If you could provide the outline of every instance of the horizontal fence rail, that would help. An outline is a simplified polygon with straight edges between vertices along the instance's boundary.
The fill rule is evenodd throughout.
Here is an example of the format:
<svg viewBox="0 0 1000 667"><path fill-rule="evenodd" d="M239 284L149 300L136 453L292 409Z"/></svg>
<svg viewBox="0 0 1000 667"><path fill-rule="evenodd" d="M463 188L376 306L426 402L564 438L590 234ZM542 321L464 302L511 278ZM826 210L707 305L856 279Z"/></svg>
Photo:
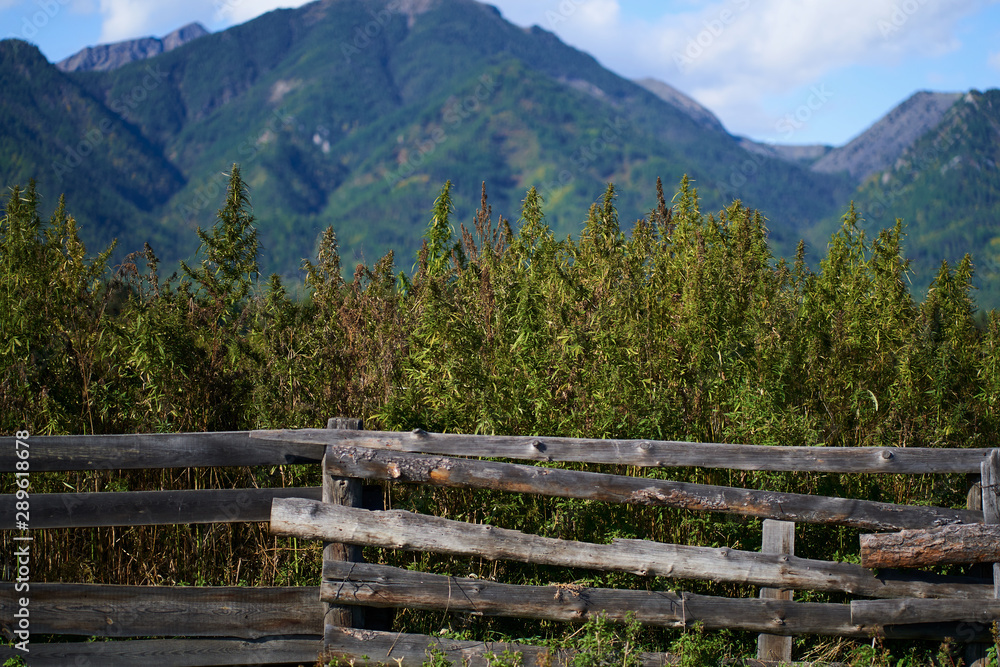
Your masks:
<svg viewBox="0 0 1000 667"><path fill-rule="evenodd" d="M863 624L852 619L852 606L847 604L795 602L766 599L739 599L662 591L607 589L567 585L533 586L504 584L478 579L428 574L381 565L325 561L319 597L329 603L456 612L570 622L583 622L599 614L614 622L626 622L630 616L645 625L687 629L698 622L706 629L727 629L790 636L809 634L863 638L867 639L876 634L886 637L912 639L940 639L955 636L957 627L942 623L895 627L888 621L871 616ZM955 601L973 607L982 602ZM985 628L978 636L988 638ZM966 619L942 617L944 621Z"/></svg>
<svg viewBox="0 0 1000 667"><path fill-rule="evenodd" d="M420 430L401 432L302 429L298 430L257 430L249 432L254 439L309 445L342 445L451 456L506 458L531 460L617 464L645 467L695 467L743 470L846 473L922 474L927 473L978 473L989 449L956 449L863 447L841 448L731 444L644 440L600 439L524 436L497 436L431 433Z"/></svg>
<svg viewBox="0 0 1000 667"><path fill-rule="evenodd" d="M533 665L559 667L571 664L571 654L553 649L523 644L496 642L466 641L421 635L340 628L332 628L332 641L327 645L323 660L341 658L353 665L357 656L366 656L371 660L386 665L420 665L424 663L431 648L444 653L445 659L456 665L467 667L491 667L497 663L490 655L500 656L504 652L521 653L523 665ZM679 657L663 653L639 653L641 667L663 667L680 663Z"/></svg>
<svg viewBox="0 0 1000 667"><path fill-rule="evenodd" d="M346 477L462 488L486 489L549 496L668 507L725 513L798 522L841 525L868 530L893 530L940 525L983 523L983 512L922 506L911 506L851 499L757 490L558 469L535 466L376 450L342 445L331 445L326 468L333 474Z"/></svg>
<svg viewBox="0 0 1000 667"><path fill-rule="evenodd" d="M866 567L920 567L947 564L989 563L1000 561L1000 524L958 526L958 525L916 530L905 530L895 533L861 534L860 541L862 564Z"/></svg>
<svg viewBox="0 0 1000 667"><path fill-rule="evenodd" d="M292 442L264 441L258 438L250 438L249 431L234 432L65 436L31 436L28 442L31 472L93 470L151 469L277 465L320 463L323 452L322 446ZM14 472L18 459L15 453L14 437L0 437L0 472Z"/></svg>
<svg viewBox="0 0 1000 667"><path fill-rule="evenodd" d="M979 600L975 601L908 599L897 599L893 600L860 600L850 602L852 622L863 625L874 622L904 627L908 624L922 624L936 622L960 622L979 625L986 635L990 624L1000 621L1000 600ZM991 635L977 639L977 641L990 641Z"/></svg>
<svg viewBox="0 0 1000 667"><path fill-rule="evenodd" d="M322 607L318 587L283 587L261 588L239 587L129 586L94 584L30 583L30 616L32 633L111 637L151 637L160 636L223 637L251 639L283 635L322 635ZM0 623L5 628L13 628L17 597L12 583L1 583L0 588ZM42 645L32 643L32 655Z"/></svg>
<svg viewBox="0 0 1000 667"><path fill-rule="evenodd" d="M176 639L62 643L44 644L32 643L28 661L29 667L63 667L79 665L89 667L135 667L142 664L151 667L221 667L253 665L290 664L312 665L323 650L322 637L290 638L283 637L254 640L226 639ZM0 647L0 662L24 654L6 647Z"/></svg>
<svg viewBox="0 0 1000 667"><path fill-rule="evenodd" d="M566 567L575 567L683 579L702 579L787 589L844 592L871 597L926 597L992 599L992 585L922 580L916 577L895 579L852 564L806 559L780 554L766 554L729 549L668 544L637 540L615 540L610 544L597 544L542 537L483 524L472 524L398 510L374 511L300 499L277 499L272 503L271 530L274 534L340 543L523 562Z"/></svg>
<svg viewBox="0 0 1000 667"><path fill-rule="evenodd" d="M30 529L222 523L269 522L272 499L280 497L296 497L321 500L321 487L289 487L270 489L229 489L38 494L31 494ZM14 530L16 523L16 496L12 494L0 495L0 530Z"/></svg>

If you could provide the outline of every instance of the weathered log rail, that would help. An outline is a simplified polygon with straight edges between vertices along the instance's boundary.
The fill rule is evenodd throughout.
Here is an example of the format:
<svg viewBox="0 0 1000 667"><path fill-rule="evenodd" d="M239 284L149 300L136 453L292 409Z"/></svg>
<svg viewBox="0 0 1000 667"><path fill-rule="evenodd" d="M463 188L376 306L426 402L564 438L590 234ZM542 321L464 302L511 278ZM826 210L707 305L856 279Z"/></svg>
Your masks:
<svg viewBox="0 0 1000 667"><path fill-rule="evenodd" d="M840 525L869 530L892 530L939 525L983 523L983 512L922 506L912 506L859 500L767 491L606 474L420 454L373 450L358 446L330 445L328 460L331 474L358 479L405 482L459 488L471 488L620 503L673 507L691 510L717 512L797 522Z"/></svg>
<svg viewBox="0 0 1000 667"><path fill-rule="evenodd" d="M719 548L670 544L630 539L613 541L610 545L547 538L484 524L473 524L399 510L374 511L294 498L276 499L272 505L271 529L274 534L349 544L523 562L560 567L581 568L680 579L702 579L787 589L843 592L872 597L955 597L981 599L993 598L992 586L983 584L935 583L915 579L901 580L878 576L859 565Z"/></svg>
<svg viewBox="0 0 1000 667"><path fill-rule="evenodd" d="M830 448L825 447L775 446L644 440L598 439L528 436L497 436L429 433L419 429L409 432L393 432L310 429L295 430L257 430L249 432L252 438L305 446L344 445L404 452L461 457L480 457L622 465L641 467L692 467L766 471L906 474L979 473L981 463L989 453L989 449L892 448L886 447Z"/></svg>
<svg viewBox="0 0 1000 667"><path fill-rule="evenodd" d="M914 565L908 557L854 564L797 558L789 553L763 553L628 540L599 544L554 540L500 527L468 524L405 512L379 512L362 499L360 480L470 488L725 513L794 522L839 525L874 531L917 531L927 535L980 535L974 560L1000 561L994 542L997 514L990 449L964 449L779 447L662 441L370 432L352 420L330 421L341 428L217 433L31 437L31 472L311 464L323 464L324 487L31 494L32 529L270 521L273 532L327 541L319 587L277 589L107 586L31 583L32 633L117 638L168 636L185 639L136 639L95 643L33 644L29 665L97 664L115 666L146 662L165 666L312 663L320 652L349 659L364 655L403 665L420 664L431 643L471 665L486 664L486 653L512 647L525 654L525 665L536 659L558 664L566 658L537 647L487 644L341 627L344 622L361 623L360 609L406 608L579 622L600 613L620 622L632 611L643 624L684 628L696 621L708 628L733 628L775 637L814 634L863 638L875 635L913 639L959 637L964 641L990 641L990 623L1000 618L996 600L1000 581L867 568ZM469 457L611 464L634 467L684 467L839 473L918 474L983 472L984 511L900 505L479 460ZM790 599L730 599L679 592L618 590L560 585L524 586L416 572L350 560L366 545L689 579L704 578L755 585L784 597L792 590L839 591L871 599L839 604L797 602ZM13 583L0 584L0 626L12 629L15 598ZM15 497L0 495L0 531L15 528ZM12 438L0 438L0 473L16 470ZM664 654L643 654L644 665L671 665L675 658ZM868 558L887 558L884 548L868 547ZM940 564L942 558L923 555L921 563ZM971 545L951 562L967 562ZM0 663L14 652L0 648Z"/></svg>
<svg viewBox="0 0 1000 667"><path fill-rule="evenodd" d="M1000 525L950 525L927 529L904 530L896 533L865 534L860 536L862 566L870 568L922 567L946 564L983 563L1000 561Z"/></svg>

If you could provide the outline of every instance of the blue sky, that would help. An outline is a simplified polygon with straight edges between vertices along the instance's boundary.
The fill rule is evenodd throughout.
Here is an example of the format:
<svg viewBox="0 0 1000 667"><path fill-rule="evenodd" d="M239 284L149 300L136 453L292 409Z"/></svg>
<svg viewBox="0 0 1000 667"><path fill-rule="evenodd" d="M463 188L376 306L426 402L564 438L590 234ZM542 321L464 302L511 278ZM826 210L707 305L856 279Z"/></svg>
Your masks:
<svg viewBox="0 0 1000 667"><path fill-rule="evenodd" d="M595 56L603 65L628 78L653 77L669 83L714 111L732 133L783 143L845 143L917 90L958 91L1000 86L1000 0L660 0L494 0L507 19L524 26L536 24L556 33L566 42ZM215 32L274 8L306 4L300 0L39 0L0 0L0 37L20 37L37 44L51 61L58 61L88 45L167 33L195 19Z"/></svg>

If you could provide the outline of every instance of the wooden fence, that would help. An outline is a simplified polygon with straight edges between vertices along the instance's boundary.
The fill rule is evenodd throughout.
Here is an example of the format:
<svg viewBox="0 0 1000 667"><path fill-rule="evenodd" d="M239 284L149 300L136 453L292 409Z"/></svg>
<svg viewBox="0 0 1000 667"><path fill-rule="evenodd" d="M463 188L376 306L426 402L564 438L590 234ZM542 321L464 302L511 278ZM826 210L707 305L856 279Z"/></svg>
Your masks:
<svg viewBox="0 0 1000 667"><path fill-rule="evenodd" d="M458 663L484 664L487 651L520 650L526 663L560 660L541 647L494 645L366 629L363 608L409 608L580 622L599 612L620 621L631 611L643 624L680 628L699 621L706 628L731 628L761 633L759 658L790 661L791 636L805 634L852 637L959 638L981 654L1000 611L995 584L1000 578L943 577L912 570L872 570L859 565L794 557L794 522L840 525L881 532L961 527L974 536L998 520L995 476L1000 457L982 449L772 447L676 442L369 432L353 420L332 420L328 429L200 434L30 437L31 472L256 465L323 464L322 488L161 491L30 495L31 528L271 521L272 533L325 541L323 575L319 586L288 588L155 587L30 583L31 635L75 635L119 638L172 636L178 639L30 644L29 665L134 665L144 660L163 666L315 663L317 656L420 664L429 645L436 644ZM361 480L470 488L728 513L765 519L762 553L625 539L595 544L540 537L515 530L361 506ZM658 480L471 459L466 457L621 464L640 467L689 467L841 473L982 473L982 509L956 510ZM761 586L761 598L735 599L666 591L641 591L558 586L525 586L415 572L359 561L362 545L685 579L705 579ZM17 628L18 595L9 581L0 585L0 624L9 638ZM845 592L863 598L846 604L794 602L792 590ZM0 438L0 472L14 472L18 459L12 438ZM15 496L0 496L0 529L15 529ZM670 664L671 655L643 654L644 665ZM988 547L955 558L997 560ZM18 652L0 648L0 663ZM913 553L894 556L906 567Z"/></svg>

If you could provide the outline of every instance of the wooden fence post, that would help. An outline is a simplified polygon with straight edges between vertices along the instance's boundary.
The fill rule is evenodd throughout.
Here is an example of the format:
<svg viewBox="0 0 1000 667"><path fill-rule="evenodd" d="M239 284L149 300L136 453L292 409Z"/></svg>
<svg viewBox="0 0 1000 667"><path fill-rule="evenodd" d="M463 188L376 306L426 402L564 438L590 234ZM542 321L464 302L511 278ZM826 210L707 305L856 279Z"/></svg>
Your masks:
<svg viewBox="0 0 1000 667"><path fill-rule="evenodd" d="M794 555L794 548L795 522L766 519L763 524L763 532L762 553ZM791 662L792 636L780 636L761 633L758 638L758 660ZM765 588L760 589L760 599L792 600L792 590Z"/></svg>
<svg viewBox="0 0 1000 667"><path fill-rule="evenodd" d="M981 466L982 500L985 524L1000 524L1000 450L993 449ZM992 569L994 588L994 597L1000 599L1000 563L994 563Z"/></svg>
<svg viewBox="0 0 1000 667"><path fill-rule="evenodd" d="M333 476L328 471L328 459L330 448L327 447L323 457L322 502L355 507L362 507L362 484L360 480ZM331 644L331 632L338 627L347 627L362 628L364 624L363 608L355 606L343 606L326 604L324 620L324 645ZM361 547L335 543L325 543L323 550L323 561L362 562ZM338 429L361 430L363 426L362 420L351 418L330 418L327 425L327 429Z"/></svg>
<svg viewBox="0 0 1000 667"><path fill-rule="evenodd" d="M982 464L981 471L984 523L991 524L1000 524L1000 450L994 449ZM1000 599L1000 563L993 563L994 596Z"/></svg>
<svg viewBox="0 0 1000 667"><path fill-rule="evenodd" d="M1000 454L1000 450L993 449L981 465L979 481L971 487L966 505L970 509L981 509L984 513L984 523L991 524L1000 523ZM988 644L966 644L964 656L965 662L970 667L985 667ZM1000 564L995 563L991 566L987 564L978 564L973 567L973 574L988 578L992 573L995 597L1000 598Z"/></svg>

